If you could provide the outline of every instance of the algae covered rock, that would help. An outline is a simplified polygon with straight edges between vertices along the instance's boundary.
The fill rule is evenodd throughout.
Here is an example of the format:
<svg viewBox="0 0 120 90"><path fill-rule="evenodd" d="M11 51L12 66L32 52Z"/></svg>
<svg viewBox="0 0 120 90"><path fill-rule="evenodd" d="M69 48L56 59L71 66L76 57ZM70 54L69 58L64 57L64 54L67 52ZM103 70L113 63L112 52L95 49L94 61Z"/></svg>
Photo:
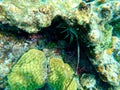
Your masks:
<svg viewBox="0 0 120 90"><path fill-rule="evenodd" d="M66 17L74 17L74 14L72 13L75 13L74 10L81 0L71 0L69 3L69 0L62 1L60 0L52 1L54 0L20 0L22 1L16 0L2 0L0 3L0 22L5 23L9 23L10 25L17 26L19 28L24 30L29 33L35 33L41 30L41 28L46 27L47 27L52 24L51 23L54 17L56 17L58 15L62 15Z"/></svg>
<svg viewBox="0 0 120 90"><path fill-rule="evenodd" d="M43 86L45 82L46 75L44 74L46 74L45 69L46 65L45 64L45 55L43 54L44 53L38 50L32 49L30 50L22 56L18 62L16 63L11 72L8 76L8 82L11 88L11 90L34 90Z"/></svg>
<svg viewBox="0 0 120 90"><path fill-rule="evenodd" d="M48 84L53 88L55 89L53 90L77 90L77 84L73 77L74 72L73 71L69 65L64 63L61 59L53 58L49 60L51 61L49 63L50 69L50 73L48 75Z"/></svg>
<svg viewBox="0 0 120 90"><path fill-rule="evenodd" d="M120 81L119 76L120 70L119 72L120 64L115 60L118 59L119 59L119 53L118 53L114 55L114 52L115 54L117 48L113 48L116 46L113 43L113 36L112 36L115 29L111 24L110 26L110 22L114 22L113 21L120 18L119 14L120 8L120 4L119 0L108 0L104 2L100 2L103 0L96 0L92 3L91 8L91 13L94 15L91 18L89 25L90 27L88 34L87 32L89 42L88 49L89 47L89 58L96 70L99 74L100 77L103 81L108 83L113 86L118 86L120 85ZM118 28L118 26L115 24L117 26L117 30ZM87 44L88 42L88 41L86 42ZM119 32L118 30L116 31ZM114 35L117 36L119 35ZM118 42L117 44L119 44ZM115 58L116 55L116 59ZM84 33L83 34L84 36Z"/></svg>
<svg viewBox="0 0 120 90"><path fill-rule="evenodd" d="M90 74L88 74L84 73L81 77L80 79L81 83L85 90L87 89L91 89L92 90L92 89L96 89L95 84L96 86L96 80L94 75Z"/></svg>

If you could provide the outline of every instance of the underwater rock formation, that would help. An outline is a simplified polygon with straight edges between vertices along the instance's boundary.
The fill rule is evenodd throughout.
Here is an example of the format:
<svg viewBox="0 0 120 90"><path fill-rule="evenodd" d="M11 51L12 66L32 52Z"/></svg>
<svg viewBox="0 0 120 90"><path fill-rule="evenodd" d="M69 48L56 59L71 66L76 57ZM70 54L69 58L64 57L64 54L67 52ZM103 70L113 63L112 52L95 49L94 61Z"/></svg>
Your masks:
<svg viewBox="0 0 120 90"><path fill-rule="evenodd" d="M51 23L52 19L58 15L60 15L64 16L68 18L75 17L73 16L75 12L74 12L78 4L81 0L70 0L72 1L67 0L63 1L57 0L56 1L50 0L44 0L46 1L40 0L20 0L22 1L14 0L2 0L2 2L0 2L0 21L4 23L9 23L10 25L17 26L17 27L22 29L26 31L26 32L33 33L37 32L42 29L41 28L49 26ZM84 17L83 21L85 19Z"/></svg>
<svg viewBox="0 0 120 90"><path fill-rule="evenodd" d="M109 83L110 84L114 86L119 86L120 84L120 77L119 79L120 73L120 65L117 61L114 56L114 54L117 48L120 48L120 46L119 45L116 49L114 42L115 42L115 38L112 36L112 32L114 27L112 27L109 23L114 21L116 19L120 19L119 17L120 13L120 2L116 0L117 1L112 1L112 0L108 2L103 2L102 4L98 2L96 2L94 6L92 8L93 16L91 17L90 26L90 32L88 34L88 38L91 43L91 46L89 43L88 46L90 48L92 48L90 52L90 60L93 64L97 71L99 73L102 80ZM119 42L115 43L118 44L119 44Z"/></svg>
<svg viewBox="0 0 120 90"><path fill-rule="evenodd" d="M81 83L85 90L88 89L97 89L95 88L96 82L96 80L94 75L84 73L81 77L81 79L80 77Z"/></svg>
<svg viewBox="0 0 120 90"><path fill-rule="evenodd" d="M50 59L49 63L48 63L46 58L43 52L35 49L31 49L21 57L19 61L13 66L12 70L8 76L8 82L10 86L11 90L34 90L43 87L45 83L48 83L52 89L50 90L66 90L64 89L71 90L77 90L77 84L75 80L73 79L71 83L71 80L74 73L72 69L69 65L64 63L61 59L54 58ZM49 70L47 70L47 66L49 66Z"/></svg>
<svg viewBox="0 0 120 90"><path fill-rule="evenodd" d="M22 1L14 0L2 0L2 2L0 2L0 22L9 24L15 26L24 30L29 33L35 33L41 30L42 28L50 26L53 19L58 15L62 17L66 20L72 19L76 19L78 24L83 27L84 27L84 30L80 31L81 33L80 32L81 37L85 38L85 40L83 39L87 46L89 50L89 55L88 55L90 60L103 81L108 83L111 85L116 86L120 86L120 62L119 64L120 58L120 39L116 33L115 33L114 37L112 36L115 29L115 32L120 32L119 29L119 25L113 23L119 23L114 21L120 20L120 4L119 0L97 0L89 2L86 2L90 0L86 0L75 0L67 0L63 1L59 0L55 1L51 0L42 1L44 0L20 0Z"/></svg>

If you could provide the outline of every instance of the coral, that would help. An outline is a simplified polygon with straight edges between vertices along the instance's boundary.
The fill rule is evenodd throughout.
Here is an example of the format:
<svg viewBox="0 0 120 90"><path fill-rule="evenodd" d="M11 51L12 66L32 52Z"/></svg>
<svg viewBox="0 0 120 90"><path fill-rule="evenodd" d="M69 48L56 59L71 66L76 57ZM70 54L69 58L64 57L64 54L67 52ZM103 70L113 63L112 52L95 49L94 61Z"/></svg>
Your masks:
<svg viewBox="0 0 120 90"><path fill-rule="evenodd" d="M51 59L50 59L49 63L50 69L50 73L48 75L48 84L53 88L55 89L53 90L77 90L77 84L75 80L74 78L73 80L73 75L74 73L70 66L69 65L64 63L61 59L53 58Z"/></svg>
<svg viewBox="0 0 120 90"><path fill-rule="evenodd" d="M31 49L21 57L19 61L13 66L12 70L8 76L8 83L10 86L11 90L33 90L43 87L45 83L46 80L49 85L49 86L55 90L66 90L64 89L71 90L77 90L77 83L73 77L74 72L73 71L69 65L64 63L61 59L55 58L50 59L48 64L46 57L43 52L35 49ZM50 70L47 71L47 65L48 65Z"/></svg>
<svg viewBox="0 0 120 90"><path fill-rule="evenodd" d="M46 72L44 72L47 65L45 63L45 55L43 54L44 53L38 50L32 49L30 50L22 56L18 62L16 63L12 69L11 73L8 76L8 82L11 88L11 90L32 90L42 87L44 85L46 77L45 77Z"/></svg>

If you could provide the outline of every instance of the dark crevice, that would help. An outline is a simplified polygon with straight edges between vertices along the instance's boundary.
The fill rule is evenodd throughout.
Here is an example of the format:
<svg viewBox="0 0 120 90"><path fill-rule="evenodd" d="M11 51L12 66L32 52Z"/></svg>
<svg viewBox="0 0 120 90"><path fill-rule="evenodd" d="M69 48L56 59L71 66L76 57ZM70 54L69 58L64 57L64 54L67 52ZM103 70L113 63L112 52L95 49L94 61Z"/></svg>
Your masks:
<svg viewBox="0 0 120 90"><path fill-rule="evenodd" d="M3 32L7 34L14 34L16 37L17 38L19 39L23 37L25 38L29 38L28 37L29 34L23 30L18 28L14 26L10 26L9 24L2 24L0 21L0 32Z"/></svg>

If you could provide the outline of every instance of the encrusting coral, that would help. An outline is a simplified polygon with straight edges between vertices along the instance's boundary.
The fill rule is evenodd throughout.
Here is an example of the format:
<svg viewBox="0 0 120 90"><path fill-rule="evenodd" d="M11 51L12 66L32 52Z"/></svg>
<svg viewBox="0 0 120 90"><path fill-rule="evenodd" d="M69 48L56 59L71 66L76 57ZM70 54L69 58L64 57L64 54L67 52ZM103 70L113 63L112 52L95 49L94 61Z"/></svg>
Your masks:
<svg viewBox="0 0 120 90"><path fill-rule="evenodd" d="M72 77L74 73L72 69L69 65L64 63L61 59L53 58L49 60L49 64L46 60L45 56L43 52L35 49L31 49L21 57L19 61L13 66L12 70L8 76L8 83L10 86L11 90L34 90L43 87L46 82L44 81L48 81L47 82L50 86L52 88L55 90L77 90L77 82L73 79L71 82ZM47 72L47 63L48 65L50 70L49 71L51 72Z"/></svg>

